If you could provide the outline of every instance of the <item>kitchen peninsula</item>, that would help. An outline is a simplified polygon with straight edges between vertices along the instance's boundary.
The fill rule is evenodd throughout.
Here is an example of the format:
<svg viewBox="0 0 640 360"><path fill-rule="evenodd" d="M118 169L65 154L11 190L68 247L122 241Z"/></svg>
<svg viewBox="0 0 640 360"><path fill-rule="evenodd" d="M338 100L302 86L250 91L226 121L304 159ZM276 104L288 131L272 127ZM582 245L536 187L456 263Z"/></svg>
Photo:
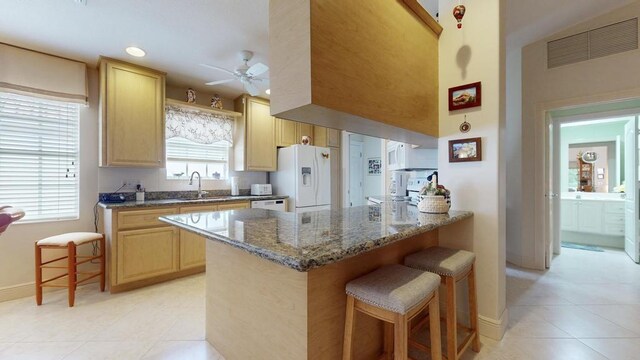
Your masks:
<svg viewBox="0 0 640 360"><path fill-rule="evenodd" d="M248 209L161 216L160 220L208 239L206 262L206 339L227 359L341 359L346 297L345 283L385 264L401 263L405 255L438 244L438 228L471 218L473 213L464 211L455 211L442 215L432 215L398 210L397 205L384 204L305 213L289 213L257 209ZM357 317L356 331L359 335L355 344L357 359L377 358L382 346L382 325L371 317Z"/></svg>

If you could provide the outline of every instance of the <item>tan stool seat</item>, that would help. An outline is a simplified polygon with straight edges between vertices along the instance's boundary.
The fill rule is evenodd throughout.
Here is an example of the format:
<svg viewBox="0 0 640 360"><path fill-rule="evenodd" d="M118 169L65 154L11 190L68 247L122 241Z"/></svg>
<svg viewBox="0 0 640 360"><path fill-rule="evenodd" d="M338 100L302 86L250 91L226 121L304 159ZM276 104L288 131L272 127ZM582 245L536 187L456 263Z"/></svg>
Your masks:
<svg viewBox="0 0 640 360"><path fill-rule="evenodd" d="M425 272L400 265L395 264L383 267L350 282L346 286L346 293L365 303L387 310L401 314L406 314L408 310L412 308L425 299L437 289L441 281L440 276L432 273Z"/></svg>
<svg viewBox="0 0 640 360"><path fill-rule="evenodd" d="M76 245L80 245L85 243L94 241L102 239L103 235L98 233L88 232L74 232L70 233L67 233L46 238L37 241L37 245L42 246L58 246L65 247L69 242L73 242Z"/></svg>
<svg viewBox="0 0 640 360"><path fill-rule="evenodd" d="M410 255L404 258L404 264L409 267L438 274L444 276L450 276L455 277L461 274L472 266L475 260L475 254L469 251L452 249L440 247L432 247Z"/></svg>

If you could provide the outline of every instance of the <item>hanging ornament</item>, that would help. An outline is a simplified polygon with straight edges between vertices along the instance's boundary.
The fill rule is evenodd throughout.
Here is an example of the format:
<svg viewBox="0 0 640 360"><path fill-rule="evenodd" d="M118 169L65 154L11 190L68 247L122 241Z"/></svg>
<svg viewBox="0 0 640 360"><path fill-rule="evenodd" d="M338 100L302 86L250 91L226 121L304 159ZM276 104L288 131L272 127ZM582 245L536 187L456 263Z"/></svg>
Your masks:
<svg viewBox="0 0 640 360"><path fill-rule="evenodd" d="M465 114L465 119L463 123L460 125L459 130L463 133L467 133L471 128L471 124L467 122L467 117Z"/></svg>
<svg viewBox="0 0 640 360"><path fill-rule="evenodd" d="M460 29L462 28L462 20L464 16L466 11L466 7L464 5L458 4L460 5L455 6L453 10L453 15L457 21L457 28Z"/></svg>

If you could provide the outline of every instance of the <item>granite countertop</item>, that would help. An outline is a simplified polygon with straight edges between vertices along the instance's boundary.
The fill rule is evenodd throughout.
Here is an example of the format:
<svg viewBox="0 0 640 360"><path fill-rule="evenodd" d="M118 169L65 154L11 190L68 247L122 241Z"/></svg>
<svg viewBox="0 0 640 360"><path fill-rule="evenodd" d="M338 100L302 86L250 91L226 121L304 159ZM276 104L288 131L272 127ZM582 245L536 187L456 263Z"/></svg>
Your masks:
<svg viewBox="0 0 640 360"><path fill-rule="evenodd" d="M406 238L472 217L474 213L467 211L451 211L447 214L438 215L420 213L415 206L396 202L376 205L302 213L281 212L261 209L248 209L214 212L207 212L162 216L160 220L212 240L225 243L248 252L254 255L300 271L307 271L376 249Z"/></svg>
<svg viewBox="0 0 640 360"><path fill-rule="evenodd" d="M403 199L399 199L393 196L389 195L373 195L371 196L367 196L367 200L380 204L380 203L393 202L409 202L411 197L407 196Z"/></svg>
<svg viewBox="0 0 640 360"><path fill-rule="evenodd" d="M179 198L146 200L142 202L132 201L126 201L122 203L107 203L99 202L99 206L108 209L139 208L178 205L192 205L212 203L243 201L276 200L289 198L288 196L272 195L255 196L249 195L232 196L213 196L201 199L189 198Z"/></svg>

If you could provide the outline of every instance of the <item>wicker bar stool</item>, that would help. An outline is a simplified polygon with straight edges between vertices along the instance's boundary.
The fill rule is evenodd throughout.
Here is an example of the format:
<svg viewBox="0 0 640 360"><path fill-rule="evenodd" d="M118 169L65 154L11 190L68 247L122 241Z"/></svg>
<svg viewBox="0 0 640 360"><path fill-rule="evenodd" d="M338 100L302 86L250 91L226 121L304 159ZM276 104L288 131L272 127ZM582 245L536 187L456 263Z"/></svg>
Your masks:
<svg viewBox="0 0 640 360"><path fill-rule="evenodd" d="M36 277L36 299L37 305L42 305L43 287L64 287L68 288L68 297L69 307L73 307L75 300L75 292L77 285L95 277L100 276L100 287L101 291L105 291L105 239L103 234L88 232L73 232L50 237L40 240L35 243ZM100 253L94 256L78 256L76 250L79 245L99 243ZM67 249L68 254L42 263L42 249ZM99 259L100 263L100 270L95 272L78 272L78 265ZM67 269L67 273L58 275L43 281L43 270L47 268L54 269ZM59 285L49 283L65 276L68 277L68 285ZM67 259L67 266L55 266L50 264ZM78 274L89 275L78 282Z"/></svg>
<svg viewBox="0 0 640 360"><path fill-rule="evenodd" d="M480 352L480 345L478 331L478 317L475 275L475 255L471 252L440 247L432 247L410 255L404 258L405 266L420 270L426 271L440 275L447 290L446 303L446 334L447 344L446 359L451 360L458 360L470 344L473 351ZM468 328L457 322L456 307L456 283L465 279L468 283L468 289L470 325ZM468 331L467 337L458 346L457 333L458 326Z"/></svg>
<svg viewBox="0 0 640 360"><path fill-rule="evenodd" d="M395 360L408 360L409 324L412 319L428 308L431 319L430 323L431 339L431 358L435 360L441 360L441 348L439 314L439 301L438 288L441 280L438 275L413 269L400 265L387 265L350 282L346 285L347 299L343 353L343 360L353 359L353 345L356 310L385 322L384 335L384 353L383 358L391 359L392 352Z"/></svg>

